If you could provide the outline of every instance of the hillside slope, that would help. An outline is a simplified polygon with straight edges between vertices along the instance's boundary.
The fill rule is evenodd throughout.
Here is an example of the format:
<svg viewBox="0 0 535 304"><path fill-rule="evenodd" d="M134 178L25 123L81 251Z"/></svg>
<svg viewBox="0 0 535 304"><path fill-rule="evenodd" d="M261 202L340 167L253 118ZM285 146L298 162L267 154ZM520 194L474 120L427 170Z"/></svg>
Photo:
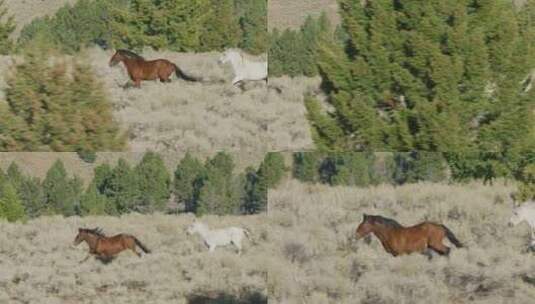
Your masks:
<svg viewBox="0 0 535 304"><path fill-rule="evenodd" d="M269 230L264 216L206 216L199 219L213 229L234 226L247 228L251 233L251 240L243 240L244 251L240 257L233 247L222 247L210 254L198 235L186 235L186 229L193 221L193 215L149 215L129 214L121 217L41 217L26 224L14 224L0 220L0 242L2 246L0 252L0 303L7 303L173 303L186 304L186 297L195 294L205 294L222 292L235 297L251 293L265 296L267 272L263 257L266 249ZM127 233L133 235L153 252L140 258L128 251L119 254L117 258L107 265L93 258L81 263L88 253L88 246L84 243L73 247L78 228L93 228L99 226L108 235Z"/></svg>
<svg viewBox="0 0 535 304"><path fill-rule="evenodd" d="M529 242L529 228L525 223L512 228L506 225L512 213L509 195L514 189L514 185L498 183L492 186L485 186L476 182L464 185L454 185L426 183L414 184L395 187L388 185L364 188L354 187L334 187L304 184L292 180L269 192L269 212L273 236L272 254L273 266L269 271L270 303L334 303L338 304L363 303L428 303L431 298L435 304L492 303L530 303L535 296L535 264L534 253L527 250ZM465 246L452 249L449 258L435 255L430 261L424 255L416 254L394 257L386 252L375 236L370 241L354 239L354 232L362 219L363 213L390 217L409 227L426 220L446 225ZM443 244L453 247L446 239Z"/></svg>

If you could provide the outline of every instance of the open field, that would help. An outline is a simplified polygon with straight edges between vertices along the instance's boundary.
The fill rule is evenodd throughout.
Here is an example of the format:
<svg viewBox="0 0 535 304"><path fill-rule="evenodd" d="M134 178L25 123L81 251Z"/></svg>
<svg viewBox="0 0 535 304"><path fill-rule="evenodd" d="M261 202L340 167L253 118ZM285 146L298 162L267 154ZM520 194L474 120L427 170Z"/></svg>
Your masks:
<svg viewBox="0 0 535 304"><path fill-rule="evenodd" d="M512 208L508 195L516 189L511 184L495 183L492 187L474 183L466 185L454 185L423 183L396 187L385 185L369 188L331 187L319 185L306 185L291 179L269 193L269 211L272 234L272 249L268 286L271 303L430 303L438 304L485 303L532 303L535 296L535 254L527 251L529 239L529 228L525 223L511 229L507 224ZM355 229L361 221L363 213L378 214L396 219L403 225L408 226L427 220L438 222L448 226L466 247L461 249L453 248L449 257L434 256L429 262L424 255L416 254L394 258L386 253L375 236L369 244L363 240L355 241L352 237Z"/></svg>
<svg viewBox="0 0 535 304"><path fill-rule="evenodd" d="M270 0L268 3L268 28L271 29L275 28L279 29L292 28L298 28L304 21L309 14L315 17L319 16L323 12L325 12L333 24L339 24L338 7L337 0Z"/></svg>
<svg viewBox="0 0 535 304"><path fill-rule="evenodd" d="M12 224L0 220L0 269L0 303L190 303L185 298L194 295L214 295L220 292L239 298L251 293L265 299L267 270L263 259L269 231L264 216L206 216L200 219L212 228L235 226L245 227L251 231L252 240L244 240L244 252L239 257L232 247L216 249L213 254L208 253L199 236L186 234L185 229L193 220L193 215L148 215L130 214L120 217L41 217L24 224ZM85 242L74 248L73 243L78 227L92 228L96 226L103 228L106 234L127 233L134 235L153 252L140 258L126 250L108 265L92 258L81 264L88 251Z"/></svg>
<svg viewBox="0 0 535 304"><path fill-rule="evenodd" d="M150 149L161 152L170 151L190 152L203 156L210 156L216 151L224 150L237 153L244 162L254 162L260 160L266 152L276 150L293 150L301 148L302 144L296 145L285 137L279 138L279 134L286 134L293 121L289 115L284 115L288 108L283 100L268 100L266 84L262 82L247 83L245 92L231 85L232 73L230 66L217 64L219 53L196 53L155 52L149 51L142 54L148 59L166 58L174 62L186 72L204 78L201 83L191 83L181 80L173 79L172 83L163 84L155 81L142 82L142 89L129 88L125 90L122 86L129 80L123 65L111 69L107 64L113 52L91 47L83 56L83 60L91 64L97 76L104 85L114 109L114 116L128 135L129 151L144 151ZM0 67L0 73L10 72L13 62L6 57L2 57L0 63L7 63ZM302 125L295 132L303 132L309 127ZM5 87L5 79L0 79L0 90Z"/></svg>

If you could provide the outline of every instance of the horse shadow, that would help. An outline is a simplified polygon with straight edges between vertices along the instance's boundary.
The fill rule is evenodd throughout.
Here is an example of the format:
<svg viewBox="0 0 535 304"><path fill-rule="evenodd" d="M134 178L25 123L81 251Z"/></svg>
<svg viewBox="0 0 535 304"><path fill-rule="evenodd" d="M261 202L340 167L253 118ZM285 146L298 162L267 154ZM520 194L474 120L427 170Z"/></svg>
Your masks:
<svg viewBox="0 0 535 304"><path fill-rule="evenodd" d="M233 295L222 292L209 292L203 295L192 295L187 297L187 303L190 304L268 304L267 297L259 292L250 292L240 296Z"/></svg>
<svg viewBox="0 0 535 304"><path fill-rule="evenodd" d="M99 261L105 265L107 265L111 263L117 257L113 256L107 256L109 257L103 256L95 256L95 259Z"/></svg>

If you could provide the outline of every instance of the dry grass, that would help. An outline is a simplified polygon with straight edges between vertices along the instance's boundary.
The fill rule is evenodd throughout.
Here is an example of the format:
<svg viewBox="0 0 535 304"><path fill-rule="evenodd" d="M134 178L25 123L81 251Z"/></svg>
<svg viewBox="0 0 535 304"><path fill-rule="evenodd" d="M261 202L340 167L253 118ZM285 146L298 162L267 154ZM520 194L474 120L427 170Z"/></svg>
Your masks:
<svg viewBox="0 0 535 304"><path fill-rule="evenodd" d="M51 16L59 9L68 3L73 4L78 0L5 0L5 6L8 10L8 15L12 15L15 19L16 29L12 36L17 37L24 26L24 25L29 24L33 19L47 15Z"/></svg>
<svg viewBox="0 0 535 304"><path fill-rule="evenodd" d="M319 16L323 12L325 12L333 24L339 24L338 7L337 0L270 0L268 3L268 28L271 29L276 28L280 29L291 28L298 28L304 21L309 14L315 17Z"/></svg>
<svg viewBox="0 0 535 304"><path fill-rule="evenodd" d="M166 58L174 62L187 72L204 78L203 83L191 83L181 80L173 79L172 83L163 84L155 81L142 82L142 89L129 88L125 90L122 86L129 80L122 66L111 68L107 64L112 54L98 48L91 48L82 57L91 64L97 76L103 83L113 105L114 115L124 130L129 136L129 151L145 151L149 149L162 152L189 151L201 157L211 156L216 151L224 150L237 154L242 162L250 164L261 160L267 151L301 148L289 145L285 138L279 139L278 135L287 133L285 116L281 116L281 110L287 111L286 103L281 99L268 100L266 84L262 82L248 83L244 92L231 85L232 73L229 66L222 66L217 63L219 53L202 53L146 52L142 54L148 59ZM8 57L2 57L0 63L4 63L0 72L10 70L6 65L12 64ZM0 78L0 89L6 86Z"/></svg>
<svg viewBox="0 0 535 304"><path fill-rule="evenodd" d="M215 253L209 254L198 236L188 236L184 230L193 220L193 215L149 215L129 214L120 218L114 217L42 217L23 224L11 224L0 220L0 269L0 303L186 303L186 297L193 294L216 294L220 292L236 295L257 291L266 295L267 268L263 260L267 245L266 239L269 231L264 216L207 216L202 218L211 228L233 226L247 227L252 233L252 240L245 240L243 256L238 256L232 247L217 249ZM113 261L106 265L92 258L81 264L88 251L86 243L76 247L72 246L78 227L102 227L106 234L127 233L133 234L153 252L140 259L131 252L123 252Z"/></svg>
<svg viewBox="0 0 535 304"><path fill-rule="evenodd" d="M290 180L269 193L269 213L272 226L272 248L268 287L271 303L430 303L532 303L535 293L534 283L535 263L534 254L525 250L529 240L529 228L523 224L511 229L506 224L512 210L508 197L514 189L513 185L496 184L492 187L475 183L467 185L417 184L395 187L385 185L367 188L331 187L316 185L306 185ZM453 248L449 258L436 256L429 262L425 256L417 254L395 258L386 253L374 236L369 244L351 238L364 212L394 218L404 225L411 225L426 220L436 221L447 225L467 247L462 249Z"/></svg>

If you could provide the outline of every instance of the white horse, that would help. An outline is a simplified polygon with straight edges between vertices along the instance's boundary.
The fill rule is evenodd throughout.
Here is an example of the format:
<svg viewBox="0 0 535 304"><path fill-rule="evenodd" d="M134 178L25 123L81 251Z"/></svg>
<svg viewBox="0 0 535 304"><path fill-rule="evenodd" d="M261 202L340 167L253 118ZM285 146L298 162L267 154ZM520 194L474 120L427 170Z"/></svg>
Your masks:
<svg viewBox="0 0 535 304"><path fill-rule="evenodd" d="M528 201L513 209L513 213L509 220L509 226L513 226L518 224L524 221L530 226L531 232L531 242L530 246L535 247L535 201Z"/></svg>
<svg viewBox="0 0 535 304"><path fill-rule="evenodd" d="M257 81L262 80L267 81L268 71L268 65L267 61L263 61L259 62L249 60L243 56L241 52L235 49L227 49L221 56L218 61L222 64L229 62L232 66L235 76L231 83L234 85L246 81Z"/></svg>
<svg viewBox="0 0 535 304"><path fill-rule="evenodd" d="M238 249L238 253L240 256L242 249L241 241L245 237L249 238L249 233L246 229L237 227L230 227L223 229L217 229L211 230L204 224L200 222L195 221L187 228L187 232L189 235L197 233L203 238L204 242L209 248L209 252L213 252L217 246L224 246L232 244Z"/></svg>

